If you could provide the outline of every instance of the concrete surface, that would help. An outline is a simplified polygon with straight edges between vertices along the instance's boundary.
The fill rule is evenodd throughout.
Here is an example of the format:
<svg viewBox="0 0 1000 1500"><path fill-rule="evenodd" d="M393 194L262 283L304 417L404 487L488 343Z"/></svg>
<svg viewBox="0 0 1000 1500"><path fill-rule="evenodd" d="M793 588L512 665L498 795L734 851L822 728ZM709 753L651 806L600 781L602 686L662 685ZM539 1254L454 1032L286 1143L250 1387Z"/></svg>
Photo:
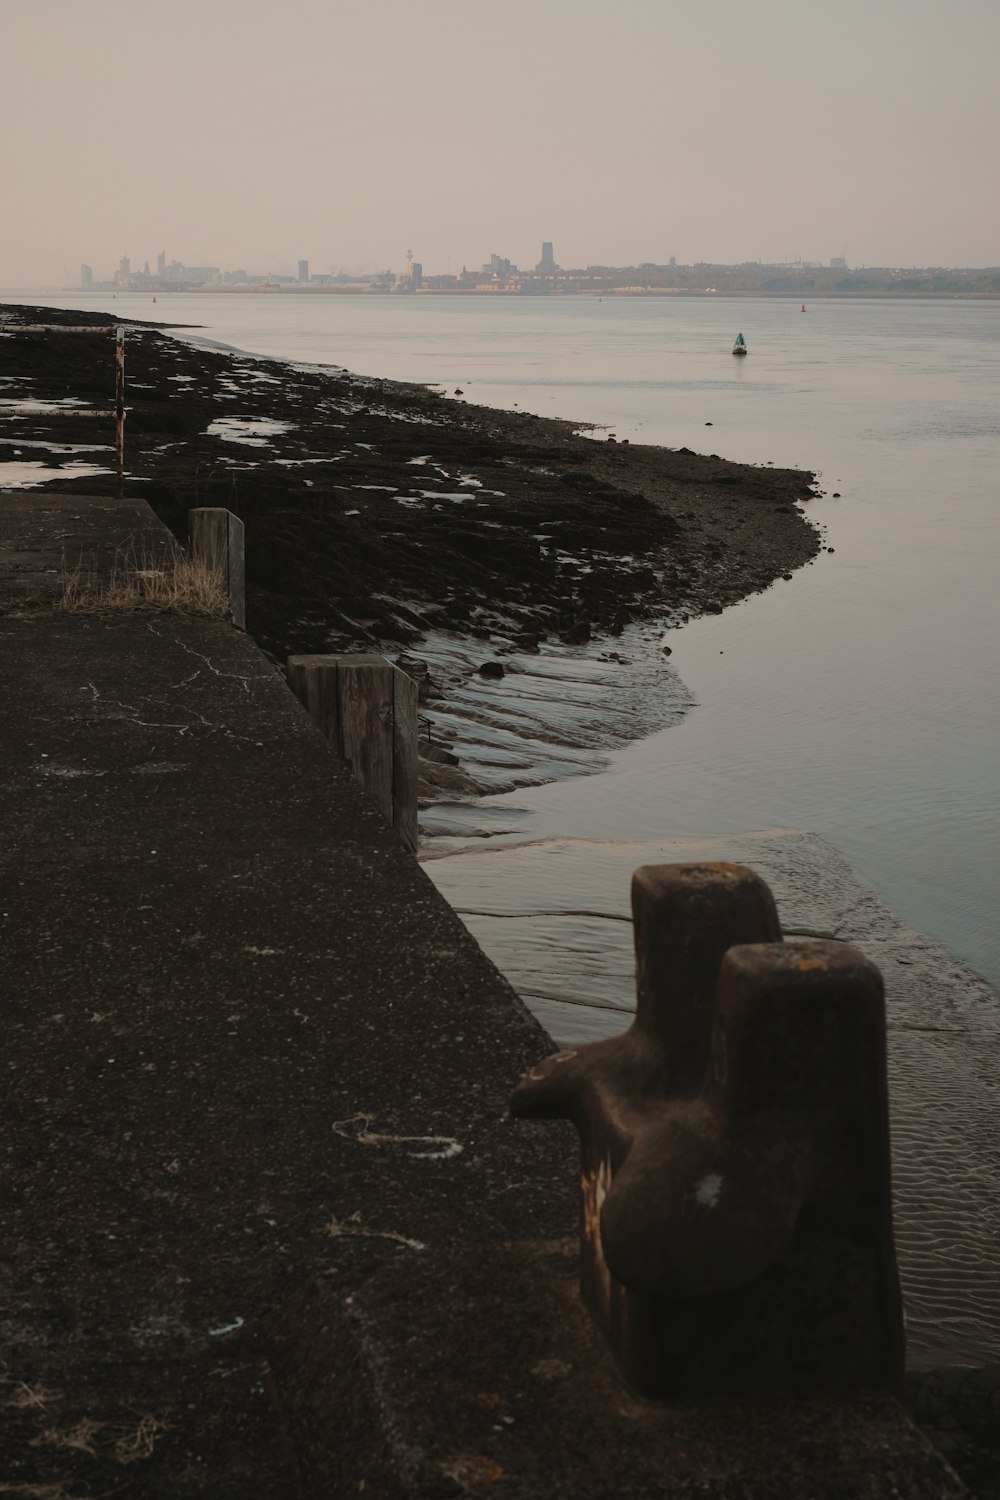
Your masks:
<svg viewBox="0 0 1000 1500"><path fill-rule="evenodd" d="M4 1237L0 1305L0 1492L49 1500L94 1496L235 1497L460 1495L822 1496L830 1468L865 1476L860 1495L959 1496L963 1488L896 1406L882 1398L827 1409L816 1420L781 1402L757 1416L643 1413L610 1374L576 1303L562 1250L534 1270L515 1247L573 1235L577 1149L568 1127L540 1131L506 1117L511 1084L551 1044L421 870L378 817L252 641L222 624L163 614L0 619L4 807L2 932L5 951ZM487 1448L518 1390L537 1412L503 1456ZM102 525L84 496L60 510L61 530ZM612 1461L590 1479L594 1442L628 1458L625 1484ZM39 495L12 541L23 554L48 495ZM691 1454L712 1447L708 1489ZM576 1372L572 1400L559 1395L563 1365ZM37 547L39 567L74 536ZM552 1394L536 1404L532 1394L548 1369ZM489 1413L491 1437L480 1438L478 1413ZM655 1434L630 1449L637 1425Z"/></svg>

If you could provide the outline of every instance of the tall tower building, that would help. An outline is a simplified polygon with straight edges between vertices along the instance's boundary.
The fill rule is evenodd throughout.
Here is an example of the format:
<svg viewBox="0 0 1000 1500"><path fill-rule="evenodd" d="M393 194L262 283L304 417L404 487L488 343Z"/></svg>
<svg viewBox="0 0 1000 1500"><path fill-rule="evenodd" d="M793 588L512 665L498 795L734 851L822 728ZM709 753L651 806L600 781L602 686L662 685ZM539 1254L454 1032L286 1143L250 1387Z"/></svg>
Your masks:
<svg viewBox="0 0 1000 1500"><path fill-rule="evenodd" d="M80 277L81 289L87 290L92 288L93 282L93 272L91 267L84 263L80 269L81 273Z"/></svg>
<svg viewBox="0 0 1000 1500"><path fill-rule="evenodd" d="M543 242L541 258L535 268L536 272L542 274L552 274L559 269L554 260L552 242Z"/></svg>
<svg viewBox="0 0 1000 1500"><path fill-rule="evenodd" d="M161 279L165 277L166 271L166 256L164 250L157 255L157 277Z"/></svg>
<svg viewBox="0 0 1000 1500"><path fill-rule="evenodd" d="M301 283L307 283L309 280L309 261L301 258L298 262L298 281Z"/></svg>

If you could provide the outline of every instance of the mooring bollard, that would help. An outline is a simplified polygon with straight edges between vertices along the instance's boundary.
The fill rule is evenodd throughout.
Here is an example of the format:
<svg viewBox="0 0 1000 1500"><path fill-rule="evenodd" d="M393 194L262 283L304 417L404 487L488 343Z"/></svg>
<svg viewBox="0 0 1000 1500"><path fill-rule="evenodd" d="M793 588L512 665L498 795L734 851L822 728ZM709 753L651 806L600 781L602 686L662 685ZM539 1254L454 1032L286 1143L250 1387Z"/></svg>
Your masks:
<svg viewBox="0 0 1000 1500"><path fill-rule="evenodd" d="M417 848L417 684L412 678L381 656L356 654L343 656L299 655L288 657L288 683L327 738L331 741L379 811L391 822L411 850Z"/></svg>
<svg viewBox="0 0 1000 1500"><path fill-rule="evenodd" d="M189 511L189 533L192 556L212 568L219 568L228 594L233 625L242 630L246 628L245 597L245 535L243 522L226 508L197 508Z"/></svg>
<svg viewBox="0 0 1000 1500"><path fill-rule="evenodd" d="M511 1101L514 1115L572 1119L581 1136L581 1293L630 1384L641 1394L660 1399L899 1386L904 1348L900 1291L892 1236L884 1000L880 974L856 949L834 941L783 943L771 892L752 871L733 864L647 866L635 872L632 889L637 965L637 1012L625 1035L550 1056L523 1079Z"/></svg>

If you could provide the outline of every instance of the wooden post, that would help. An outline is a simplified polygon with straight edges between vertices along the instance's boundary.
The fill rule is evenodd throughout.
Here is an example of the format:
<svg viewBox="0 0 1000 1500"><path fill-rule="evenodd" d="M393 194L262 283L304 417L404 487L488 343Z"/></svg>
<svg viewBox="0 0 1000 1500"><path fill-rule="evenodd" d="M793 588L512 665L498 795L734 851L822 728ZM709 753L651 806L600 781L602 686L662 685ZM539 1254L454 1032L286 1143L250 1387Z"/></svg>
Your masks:
<svg viewBox="0 0 1000 1500"><path fill-rule="evenodd" d="M405 672L393 665L393 703L394 725L393 752L393 821L397 831L411 850L416 853L418 840L417 797L418 753L418 683Z"/></svg>
<svg viewBox="0 0 1000 1500"><path fill-rule="evenodd" d="M288 658L288 684L363 787L370 800L393 826L413 852L417 846L417 684L382 656L361 654L343 656L299 655Z"/></svg>
<svg viewBox="0 0 1000 1500"><path fill-rule="evenodd" d="M209 566L221 569L230 602L232 622L239 629L245 629L245 535L243 522L230 511L223 508L200 508L189 511L189 532L192 556Z"/></svg>
<svg viewBox="0 0 1000 1500"><path fill-rule="evenodd" d="M116 330L116 396L115 405L116 427L116 498L123 499L125 445L124 440L125 406L125 328L119 325Z"/></svg>

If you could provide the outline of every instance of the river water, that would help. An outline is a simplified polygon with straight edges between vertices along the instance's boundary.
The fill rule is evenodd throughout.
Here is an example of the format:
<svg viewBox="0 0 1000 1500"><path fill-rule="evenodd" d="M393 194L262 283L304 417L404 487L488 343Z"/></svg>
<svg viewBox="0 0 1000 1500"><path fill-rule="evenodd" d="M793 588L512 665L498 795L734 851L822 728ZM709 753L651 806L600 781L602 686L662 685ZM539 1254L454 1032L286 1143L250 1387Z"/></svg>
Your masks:
<svg viewBox="0 0 1000 1500"><path fill-rule="evenodd" d="M727 833L777 825L805 827L831 841L892 908L1000 987L1000 696L995 675L1000 632L1000 302L811 302L698 298L523 299L179 294L163 297L70 294L44 301L202 324L204 335L261 354L344 365L361 373L462 388L471 401L606 424L620 437L720 453L726 458L819 470L827 497L808 506L834 550L765 594L675 633L672 662L698 705L683 722L615 754L602 776L517 793L518 825L531 838ZM745 333L751 355L738 361L728 352L738 329Z"/></svg>
<svg viewBox="0 0 1000 1500"><path fill-rule="evenodd" d="M632 995L626 884L633 865L657 858L745 857L775 883L783 918L859 935L888 978L897 1237L906 1298L912 1364L971 1364L1000 1359L1000 1273L996 1272L1000 1011L996 996L890 915L937 940L995 987L1000 987L1000 699L993 666L1000 637L1000 358L1000 303L813 302L724 299L475 299L203 295L149 298L71 295L48 302L201 324L203 337L263 355L343 365L363 374L424 382L482 403L600 424L620 437L819 471L824 497L808 503L827 547L812 565L738 606L669 632L670 662L682 681L685 712L659 716L671 726L608 752L602 771L485 798L475 814L489 838L444 841L471 850L429 861L428 870L556 1036L572 1038L620 1031ZM585 681L606 693L609 668L583 667L567 652L565 670L578 672L577 708ZM656 693L657 676L647 670L657 643L638 630L648 657L630 679L636 692ZM751 349L745 361L729 354L739 329ZM851 868L883 899L868 901Z"/></svg>

